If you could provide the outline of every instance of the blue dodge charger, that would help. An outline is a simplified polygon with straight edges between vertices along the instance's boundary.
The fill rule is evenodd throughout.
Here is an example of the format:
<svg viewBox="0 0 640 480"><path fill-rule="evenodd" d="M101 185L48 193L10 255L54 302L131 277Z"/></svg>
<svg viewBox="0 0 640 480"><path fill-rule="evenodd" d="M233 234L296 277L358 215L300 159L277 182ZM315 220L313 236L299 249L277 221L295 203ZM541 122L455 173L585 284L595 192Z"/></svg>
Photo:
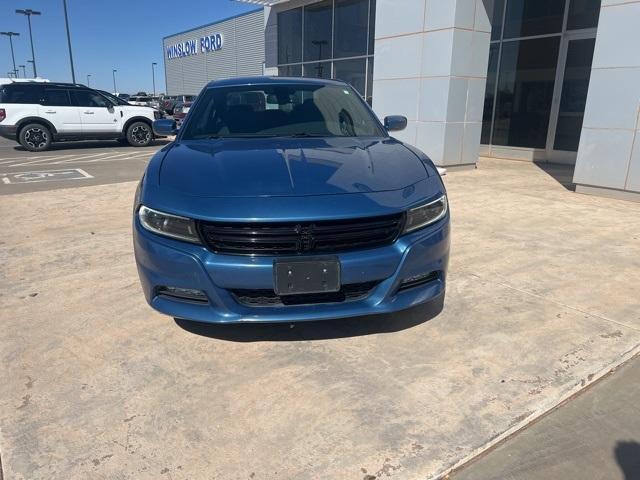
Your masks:
<svg viewBox="0 0 640 480"><path fill-rule="evenodd" d="M356 91L346 83L316 79L252 77L210 82L201 92L179 131L171 120L157 120L153 127L158 135L176 134L176 140L153 155L136 193L133 224L135 255L141 283L148 303L158 311L182 319L206 322L287 322L328 319L393 312L443 298L450 245L450 224L446 190L432 161L419 150L391 137L389 132L406 128L406 117L387 116L382 124Z"/></svg>

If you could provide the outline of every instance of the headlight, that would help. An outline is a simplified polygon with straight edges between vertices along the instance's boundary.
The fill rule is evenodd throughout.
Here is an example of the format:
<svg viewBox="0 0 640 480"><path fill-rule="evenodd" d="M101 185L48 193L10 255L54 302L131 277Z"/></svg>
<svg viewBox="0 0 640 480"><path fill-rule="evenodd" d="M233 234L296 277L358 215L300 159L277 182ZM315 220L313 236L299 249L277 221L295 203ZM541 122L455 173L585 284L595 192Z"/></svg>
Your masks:
<svg viewBox="0 0 640 480"><path fill-rule="evenodd" d="M446 215L448 208L446 195L443 195L436 200L412 209L408 210L406 222L403 233L407 233L424 227L441 219Z"/></svg>
<svg viewBox="0 0 640 480"><path fill-rule="evenodd" d="M141 205L138 211L138 217L143 227L147 230L157 234L194 243L201 243L196 229L195 222L191 219L166 213L151 209L143 205Z"/></svg>

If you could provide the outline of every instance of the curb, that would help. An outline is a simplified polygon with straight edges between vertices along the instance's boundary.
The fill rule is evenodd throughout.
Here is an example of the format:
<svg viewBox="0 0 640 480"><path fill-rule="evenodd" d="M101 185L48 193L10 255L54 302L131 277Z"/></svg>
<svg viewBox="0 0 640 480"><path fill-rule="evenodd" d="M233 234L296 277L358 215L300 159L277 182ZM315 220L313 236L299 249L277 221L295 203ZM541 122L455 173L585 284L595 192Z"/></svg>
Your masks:
<svg viewBox="0 0 640 480"><path fill-rule="evenodd" d="M503 432L494 437L483 445L475 449L470 453L455 463L441 471L433 475L427 476L427 480L447 480L450 474L462 469L470 464L499 445L507 441L518 433L548 414L554 411L570 400L595 384L601 379L614 371L635 357L640 355L640 343L634 347L621 355L617 360L586 379L583 379L566 393L555 400L551 400L547 401L540 406L530 415Z"/></svg>

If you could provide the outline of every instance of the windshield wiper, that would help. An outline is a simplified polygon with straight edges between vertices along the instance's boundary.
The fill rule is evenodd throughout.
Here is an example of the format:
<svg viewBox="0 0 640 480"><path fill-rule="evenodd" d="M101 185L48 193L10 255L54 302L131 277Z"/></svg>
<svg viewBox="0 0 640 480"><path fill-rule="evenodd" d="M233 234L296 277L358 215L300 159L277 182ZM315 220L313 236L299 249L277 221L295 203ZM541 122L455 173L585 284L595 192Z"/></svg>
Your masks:
<svg viewBox="0 0 640 480"><path fill-rule="evenodd" d="M303 132L300 132L296 133L290 134L284 136L295 138L316 137L325 137L330 135Z"/></svg>

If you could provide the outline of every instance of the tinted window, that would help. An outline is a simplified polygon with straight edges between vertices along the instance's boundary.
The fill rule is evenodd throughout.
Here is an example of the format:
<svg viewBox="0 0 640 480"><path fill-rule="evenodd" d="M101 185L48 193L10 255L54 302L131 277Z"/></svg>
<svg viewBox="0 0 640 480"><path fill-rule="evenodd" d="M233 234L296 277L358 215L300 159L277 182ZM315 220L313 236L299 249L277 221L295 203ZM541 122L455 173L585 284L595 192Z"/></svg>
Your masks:
<svg viewBox="0 0 640 480"><path fill-rule="evenodd" d="M545 148L555 80L560 38L556 36L552 37L507 42L503 43L498 80L498 88L492 144L534 148Z"/></svg>
<svg viewBox="0 0 640 480"><path fill-rule="evenodd" d="M494 43L490 45L489 59L488 66L484 105L481 139L481 144L489 144L490 140L493 109L495 98L495 90L497 74L499 47L499 45Z"/></svg>
<svg viewBox="0 0 640 480"><path fill-rule="evenodd" d="M561 32L563 23L565 0L509 0L507 3L506 15L504 29L504 38L509 38L547 34Z"/></svg>
<svg viewBox="0 0 640 480"><path fill-rule="evenodd" d="M368 57L367 78L367 85L366 100L367 102L371 107L372 103L373 78L374 57Z"/></svg>
<svg viewBox="0 0 640 480"><path fill-rule="evenodd" d="M366 55L369 41L367 36L368 30L369 6L369 0L336 0L335 5L334 57L334 58Z"/></svg>
<svg viewBox="0 0 640 480"><path fill-rule="evenodd" d="M332 0L322 2L307 6L304 10L304 61L313 61L326 59L331 57L332 47Z"/></svg>
<svg viewBox="0 0 640 480"><path fill-rule="evenodd" d="M495 0L493 7L492 17L491 24L491 40L497 40L501 38L502 30L502 25L504 12L505 0ZM480 9L480 6L476 7Z"/></svg>
<svg viewBox="0 0 640 480"><path fill-rule="evenodd" d="M383 136L384 133L357 93L345 86L296 84L285 85L245 86L208 89L202 96L194 110L190 112L191 121L182 139L206 138L211 136L230 137L293 136Z"/></svg>
<svg viewBox="0 0 640 480"><path fill-rule="evenodd" d="M109 107L113 104L104 97L98 93L93 91L87 90L75 90L70 92L73 100L73 104L77 106L90 107Z"/></svg>
<svg viewBox="0 0 640 480"><path fill-rule="evenodd" d="M13 84L11 85L6 85L0 86L0 103L12 103L35 104L39 104L42 96L42 86L26 85L17 85Z"/></svg>
<svg viewBox="0 0 640 480"><path fill-rule="evenodd" d="M280 64L301 62L302 58L302 9L298 8L278 13L277 21L278 23L278 63Z"/></svg>
<svg viewBox="0 0 640 480"><path fill-rule="evenodd" d="M46 88L44 91L44 98L43 105L52 106L71 106L67 89L56 89Z"/></svg>
<svg viewBox="0 0 640 480"><path fill-rule="evenodd" d="M567 25L567 29L574 29L593 28L597 27L598 23L601 3L600 0L571 0L569 10Z"/></svg>
<svg viewBox="0 0 640 480"><path fill-rule="evenodd" d="M302 65L288 65L290 66L278 67L278 75L288 77L302 77Z"/></svg>
<svg viewBox="0 0 640 480"><path fill-rule="evenodd" d="M345 81L353 86L357 90L360 95L365 96L366 70L366 58L359 58L361 59L343 60L334 62L334 78Z"/></svg>
<svg viewBox="0 0 640 480"><path fill-rule="evenodd" d="M590 77L593 55L595 44L595 38L570 41L568 46L561 98L554 144L554 148L558 150L577 151L581 132Z"/></svg>
<svg viewBox="0 0 640 480"><path fill-rule="evenodd" d="M329 79L332 78L331 67L331 62L317 62L315 63L310 63L304 64L303 73L304 77Z"/></svg>

